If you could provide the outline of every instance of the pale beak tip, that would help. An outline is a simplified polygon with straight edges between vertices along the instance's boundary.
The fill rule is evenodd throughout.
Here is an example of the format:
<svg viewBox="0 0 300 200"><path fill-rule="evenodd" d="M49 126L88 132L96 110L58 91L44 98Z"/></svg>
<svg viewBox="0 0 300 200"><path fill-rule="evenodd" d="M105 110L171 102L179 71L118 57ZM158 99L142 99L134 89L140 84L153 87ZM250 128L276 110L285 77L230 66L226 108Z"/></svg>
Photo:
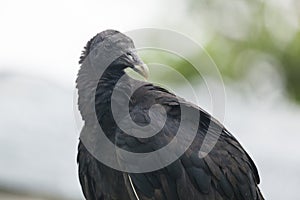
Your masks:
<svg viewBox="0 0 300 200"><path fill-rule="evenodd" d="M147 65L146 64L142 64L140 65L136 65L134 66L134 70L140 74L141 75L147 80L149 76L149 69Z"/></svg>

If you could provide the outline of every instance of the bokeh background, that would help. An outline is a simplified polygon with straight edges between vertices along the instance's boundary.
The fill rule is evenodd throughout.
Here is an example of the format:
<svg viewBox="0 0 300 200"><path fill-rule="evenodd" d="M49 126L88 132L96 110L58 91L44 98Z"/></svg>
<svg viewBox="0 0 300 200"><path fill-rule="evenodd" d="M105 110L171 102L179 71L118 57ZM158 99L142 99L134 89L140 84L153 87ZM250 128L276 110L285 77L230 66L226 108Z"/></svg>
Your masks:
<svg viewBox="0 0 300 200"><path fill-rule="evenodd" d="M300 199L300 152L298 144L300 140L300 12L300 4L299 0L269 1L255 0L233 0L229 2L221 0L206 0L124 1L118 0L104 1L88 0L84 1L58 0L49 1L27 0L1 0L0 7L1 36L0 42L0 199L83 199L77 176L76 151L80 128L74 117L76 110L74 103L75 81L78 68L78 60L84 45L96 33L109 28L116 29L123 32L146 27L165 28L182 33L201 44L215 62L223 77L226 91L226 112L224 124L235 135L252 157L257 165L261 176L261 189L266 199L280 200L285 199ZM170 88L176 88L184 98L189 99L190 95L182 83L155 68L151 76L152 81L167 80ZM192 79L194 75L183 61L159 54L149 56L145 54L142 58L146 61L154 56L159 60L164 60L185 76ZM200 106L210 111L209 100L204 94ZM201 82L193 88L200 94L205 90L205 84ZM199 52L191 51L190 58L201 56ZM153 43L158 38L152 37Z"/></svg>

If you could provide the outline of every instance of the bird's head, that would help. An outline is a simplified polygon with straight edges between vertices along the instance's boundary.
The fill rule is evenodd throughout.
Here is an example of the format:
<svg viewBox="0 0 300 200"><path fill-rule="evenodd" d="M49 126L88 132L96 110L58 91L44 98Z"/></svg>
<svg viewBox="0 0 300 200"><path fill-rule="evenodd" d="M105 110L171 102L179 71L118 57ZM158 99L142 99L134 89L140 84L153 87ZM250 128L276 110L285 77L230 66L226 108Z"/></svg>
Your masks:
<svg viewBox="0 0 300 200"><path fill-rule="evenodd" d="M110 70L122 70L122 71L126 68L131 68L135 71L142 75L143 77L148 78L149 70L147 66L141 59L138 55L132 39L116 30L106 30L99 33L90 40L87 44L80 58L79 64L81 64L87 59L92 59L97 61L95 62L100 62L104 65L107 65Z"/></svg>

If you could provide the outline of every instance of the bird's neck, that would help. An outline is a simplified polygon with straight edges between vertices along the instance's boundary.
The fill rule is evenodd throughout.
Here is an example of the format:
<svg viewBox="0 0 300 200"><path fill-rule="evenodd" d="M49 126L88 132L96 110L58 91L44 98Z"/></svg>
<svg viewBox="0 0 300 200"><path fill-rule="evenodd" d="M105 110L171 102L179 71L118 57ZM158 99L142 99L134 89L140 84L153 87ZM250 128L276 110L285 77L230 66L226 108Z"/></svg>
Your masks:
<svg viewBox="0 0 300 200"><path fill-rule="evenodd" d="M128 77L123 70L114 66L110 66L102 73L101 77L97 77L92 69L82 66L79 71L77 80L78 96L78 104L80 112L84 121L86 122L95 116L95 107L98 116L104 113L109 111L111 104L111 100L110 100L113 90L115 86L122 76Z"/></svg>
<svg viewBox="0 0 300 200"><path fill-rule="evenodd" d="M108 69L110 70L105 71L102 76L99 80L98 83L97 91L99 90L101 92L112 92L113 89L122 76L126 75L125 74L124 70L112 70Z"/></svg>

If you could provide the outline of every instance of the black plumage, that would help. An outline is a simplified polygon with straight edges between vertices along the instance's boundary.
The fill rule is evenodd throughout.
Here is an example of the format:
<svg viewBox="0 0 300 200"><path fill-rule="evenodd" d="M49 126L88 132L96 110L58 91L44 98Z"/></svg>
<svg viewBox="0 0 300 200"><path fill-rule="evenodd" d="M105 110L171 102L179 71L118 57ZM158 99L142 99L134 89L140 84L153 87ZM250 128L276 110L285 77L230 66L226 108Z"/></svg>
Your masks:
<svg viewBox="0 0 300 200"><path fill-rule="evenodd" d="M180 123L181 105L200 113L200 119L196 136L189 148L173 163L161 169L146 173L132 173L128 174L111 168L103 164L92 155L80 140L79 144L77 161L79 166L79 178L85 198L89 200L125 200L129 199L152 200L187 200L211 200L216 199L261 200L263 197L258 187L260 180L255 164L236 139L228 132L224 126L202 109L178 97L164 89L149 83L143 83L143 86L136 90L131 97L127 97L124 91L142 82L134 79L125 74L124 69L129 67L146 76L146 69L139 57L134 52L134 46L132 40L123 34L113 30L107 30L98 34L88 42L80 59L81 67L78 74L77 83L79 98L79 109L85 124L81 134L92 131L94 126L92 119L93 109L95 109L98 121L106 135L114 144L123 149L133 152L151 152L161 148L172 140L175 136ZM114 89L119 89L120 95L124 94L124 98L130 98L129 105L123 105L122 97L117 103L121 111L124 106L129 106L130 116L138 125L143 126L149 124L151 120L148 111L153 104L160 104L167 112L167 119L162 129L157 135L147 138L136 138L122 131L117 125L112 115L111 106L111 96ZM94 54L107 50L99 48L102 43L116 35L120 39L112 40L111 44L104 47L114 51L119 51L119 57L109 64L100 78L91 75L95 72L87 66L94 62L93 66L100 69L105 67L101 60L93 61L93 57L88 58L93 51L97 49ZM216 144L206 157L199 157L199 149L207 133L214 134L214 130L221 130L221 134ZM121 86L115 88L116 84L122 76ZM154 115L152 120L160 120L159 115ZM142 65L142 68L135 68ZM208 130L209 126L214 127ZM185 130L188 134L189 130Z"/></svg>

